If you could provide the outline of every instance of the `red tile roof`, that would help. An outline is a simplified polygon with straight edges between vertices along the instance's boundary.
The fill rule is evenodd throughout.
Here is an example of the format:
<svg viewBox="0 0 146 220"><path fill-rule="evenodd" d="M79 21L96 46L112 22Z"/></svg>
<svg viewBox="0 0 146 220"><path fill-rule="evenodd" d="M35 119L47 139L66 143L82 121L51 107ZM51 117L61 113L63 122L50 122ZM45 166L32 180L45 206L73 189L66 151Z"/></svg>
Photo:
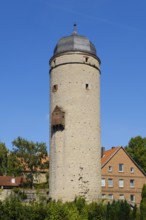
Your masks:
<svg viewBox="0 0 146 220"><path fill-rule="evenodd" d="M103 168L112 157L121 149L123 149L124 151L132 162L136 165L139 170L146 176L146 174L143 170L134 160L131 156L127 153L123 147L112 147L112 148L106 151L105 150L101 159L101 168Z"/></svg>
<svg viewBox="0 0 146 220"><path fill-rule="evenodd" d="M0 186L7 186L11 187L15 186L19 186L23 183L26 182L26 178L22 177L18 177L6 176L0 176Z"/></svg>
<svg viewBox="0 0 146 220"><path fill-rule="evenodd" d="M103 167L116 153L121 147L114 147L104 152L102 157L101 160L101 166Z"/></svg>

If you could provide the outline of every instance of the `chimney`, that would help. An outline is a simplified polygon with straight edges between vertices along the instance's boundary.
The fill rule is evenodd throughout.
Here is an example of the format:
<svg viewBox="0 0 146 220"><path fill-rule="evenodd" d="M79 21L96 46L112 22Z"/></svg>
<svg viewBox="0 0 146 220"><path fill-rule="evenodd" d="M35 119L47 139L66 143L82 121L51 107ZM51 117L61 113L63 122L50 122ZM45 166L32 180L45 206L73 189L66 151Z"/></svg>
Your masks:
<svg viewBox="0 0 146 220"><path fill-rule="evenodd" d="M103 156L105 151L105 147L101 147L101 159Z"/></svg>

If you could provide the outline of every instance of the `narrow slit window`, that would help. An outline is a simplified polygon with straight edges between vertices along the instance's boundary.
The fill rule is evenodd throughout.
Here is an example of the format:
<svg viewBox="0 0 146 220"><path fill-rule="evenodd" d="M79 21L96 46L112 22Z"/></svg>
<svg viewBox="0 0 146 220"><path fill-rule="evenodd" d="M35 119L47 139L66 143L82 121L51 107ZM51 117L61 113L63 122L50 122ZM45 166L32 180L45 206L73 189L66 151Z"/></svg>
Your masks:
<svg viewBox="0 0 146 220"><path fill-rule="evenodd" d="M58 90L58 85L56 84L54 85L53 86L52 91L55 92Z"/></svg>
<svg viewBox="0 0 146 220"><path fill-rule="evenodd" d="M85 62L88 62L89 57L85 57Z"/></svg>
<svg viewBox="0 0 146 220"><path fill-rule="evenodd" d="M86 91L87 90L89 89L89 84L85 84Z"/></svg>

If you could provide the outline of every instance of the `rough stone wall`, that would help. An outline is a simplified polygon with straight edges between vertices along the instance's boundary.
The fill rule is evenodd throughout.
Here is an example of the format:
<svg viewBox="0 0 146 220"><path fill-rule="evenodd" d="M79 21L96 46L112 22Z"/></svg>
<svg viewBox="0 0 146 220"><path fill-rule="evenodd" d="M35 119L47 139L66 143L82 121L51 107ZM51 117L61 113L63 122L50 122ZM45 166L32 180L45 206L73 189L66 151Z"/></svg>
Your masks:
<svg viewBox="0 0 146 220"><path fill-rule="evenodd" d="M25 193L27 197L25 200L22 201L28 203L31 202L36 202L48 200L48 190L44 189L37 190L27 189L19 188L20 191ZM18 196L19 192L17 195L14 191L14 189L0 189L0 201L4 201L4 200L12 195Z"/></svg>
<svg viewBox="0 0 146 220"><path fill-rule="evenodd" d="M51 106L50 112L52 114L56 106L60 107L65 114L65 125L63 130L59 130L51 136L50 134L50 156L49 179L49 188L50 198L57 200L61 199L64 201L71 201L77 196L84 196L88 202L98 200L101 193L101 184L100 137L100 81L99 62L96 58L84 53L66 53L51 60L50 66L51 66L50 76L51 80ZM54 92L53 87L57 88Z"/></svg>
<svg viewBox="0 0 146 220"><path fill-rule="evenodd" d="M1 187L0 192L0 201L4 201L5 199L11 195L11 189L2 189Z"/></svg>

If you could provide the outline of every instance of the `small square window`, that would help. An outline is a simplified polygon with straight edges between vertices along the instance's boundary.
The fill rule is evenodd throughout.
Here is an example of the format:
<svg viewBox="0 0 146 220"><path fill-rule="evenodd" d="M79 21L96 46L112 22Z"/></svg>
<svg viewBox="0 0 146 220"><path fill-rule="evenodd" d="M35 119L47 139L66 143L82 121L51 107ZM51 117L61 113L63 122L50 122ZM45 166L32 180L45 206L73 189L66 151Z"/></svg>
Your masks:
<svg viewBox="0 0 146 220"><path fill-rule="evenodd" d="M109 178L108 181L108 187L113 187L113 179Z"/></svg>
<svg viewBox="0 0 146 220"><path fill-rule="evenodd" d="M123 164L119 164L119 172L123 172L124 170L124 165Z"/></svg>

